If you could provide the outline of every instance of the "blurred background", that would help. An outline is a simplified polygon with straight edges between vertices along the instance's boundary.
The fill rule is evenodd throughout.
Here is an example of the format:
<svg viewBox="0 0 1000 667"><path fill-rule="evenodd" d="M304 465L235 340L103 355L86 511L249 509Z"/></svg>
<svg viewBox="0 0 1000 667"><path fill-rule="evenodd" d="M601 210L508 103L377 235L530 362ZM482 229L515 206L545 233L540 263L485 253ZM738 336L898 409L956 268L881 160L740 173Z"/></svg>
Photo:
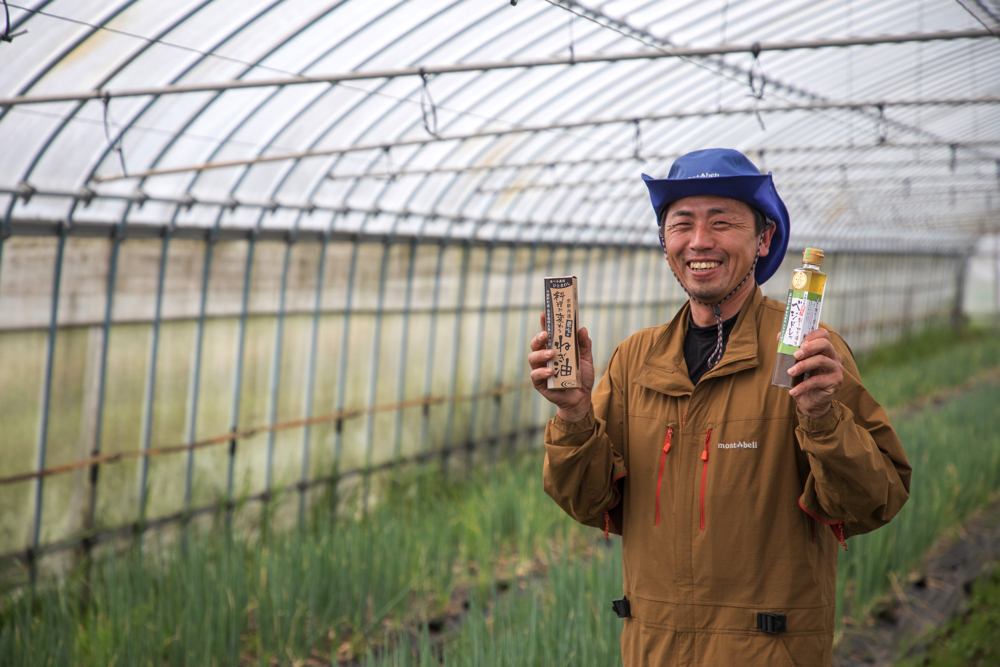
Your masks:
<svg viewBox="0 0 1000 667"><path fill-rule="evenodd" d="M848 629L950 529L988 502L1000 484L1000 393L1000 6L993 0L846 1L496 0L186 0L10 0L0 48L0 559L1 663L256 664L355 663L594 664L617 660L617 621L603 607L620 589L620 561L589 532L562 518L540 490L541 435L553 411L527 384L526 343L538 328L543 276L576 274L580 281L581 323L591 331L599 373L618 343L634 331L670 320L685 298L663 261L641 172L663 178L677 155L708 147L738 148L773 178L791 214L792 236L785 264L763 290L781 301L805 245L823 248L829 281L823 315L858 355L866 386L899 417L910 460L952 476L928 481L896 522L842 557L840 593Z"/></svg>

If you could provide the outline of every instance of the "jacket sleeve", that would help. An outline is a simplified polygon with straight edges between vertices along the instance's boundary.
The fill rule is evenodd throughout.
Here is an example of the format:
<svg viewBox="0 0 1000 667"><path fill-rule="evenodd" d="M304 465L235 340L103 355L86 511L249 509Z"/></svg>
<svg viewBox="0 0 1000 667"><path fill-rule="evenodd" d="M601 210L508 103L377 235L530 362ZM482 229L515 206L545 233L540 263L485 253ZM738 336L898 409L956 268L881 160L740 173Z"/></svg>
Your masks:
<svg viewBox="0 0 1000 667"><path fill-rule="evenodd" d="M620 508L621 496L620 481L627 475L623 455L624 402L619 375L618 353L617 349L610 360L608 369L592 394L593 408L581 422L569 423L555 416L547 423L545 434L545 458L543 472L543 485L547 494L572 518L584 524L601 528L608 528L617 533L621 532L621 521L605 520L605 512Z"/></svg>
<svg viewBox="0 0 1000 667"><path fill-rule="evenodd" d="M841 526L844 538L869 532L886 524L895 516L909 497L911 469L899 440L885 411L861 384L860 376L849 348L837 334L831 332L831 338L844 366L844 380L829 412L820 418L811 418L799 412L795 438L808 459L810 471L799 503L806 512L826 523Z"/></svg>

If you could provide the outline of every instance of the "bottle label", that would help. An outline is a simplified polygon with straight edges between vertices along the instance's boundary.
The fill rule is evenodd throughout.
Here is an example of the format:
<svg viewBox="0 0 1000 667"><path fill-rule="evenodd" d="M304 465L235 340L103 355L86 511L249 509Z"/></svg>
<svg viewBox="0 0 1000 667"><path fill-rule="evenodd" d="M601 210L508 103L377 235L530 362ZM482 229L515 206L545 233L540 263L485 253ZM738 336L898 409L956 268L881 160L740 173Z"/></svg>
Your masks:
<svg viewBox="0 0 1000 667"><path fill-rule="evenodd" d="M789 291L781 340L778 347L778 353L792 354L800 347L803 338L818 327L822 300L821 295L792 288Z"/></svg>

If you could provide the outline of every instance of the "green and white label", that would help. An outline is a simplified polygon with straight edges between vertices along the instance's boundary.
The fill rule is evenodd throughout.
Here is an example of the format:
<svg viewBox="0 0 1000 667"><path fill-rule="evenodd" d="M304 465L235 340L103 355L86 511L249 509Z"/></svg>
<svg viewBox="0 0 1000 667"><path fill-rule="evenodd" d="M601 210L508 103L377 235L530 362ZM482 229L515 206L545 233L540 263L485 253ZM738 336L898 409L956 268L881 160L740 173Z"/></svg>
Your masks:
<svg viewBox="0 0 1000 667"><path fill-rule="evenodd" d="M787 302L781 338L778 348L778 353L792 354L799 348L805 336L809 334L819 326L822 296L814 293L794 289L790 289Z"/></svg>

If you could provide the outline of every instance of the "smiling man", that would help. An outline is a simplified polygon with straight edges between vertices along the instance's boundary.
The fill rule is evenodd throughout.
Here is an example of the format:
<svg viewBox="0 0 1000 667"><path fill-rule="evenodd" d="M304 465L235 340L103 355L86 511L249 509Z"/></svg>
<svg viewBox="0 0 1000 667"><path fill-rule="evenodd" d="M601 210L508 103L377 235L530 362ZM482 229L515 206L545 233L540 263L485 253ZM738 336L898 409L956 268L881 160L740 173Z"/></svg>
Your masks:
<svg viewBox="0 0 1000 667"><path fill-rule="evenodd" d="M596 389L591 340L585 328L579 331L583 388L559 391L547 389L549 351L544 330L531 340L529 358L533 386L558 409L546 428L545 491L575 520L623 535L624 595L613 607L623 619L622 654L626 667L645 665L830 665L832 657L837 551L849 536L866 533L888 522L908 499L910 468L886 413L863 387L851 353L843 339L824 325L805 339L790 375L811 374L790 391L770 386L785 305L762 296L759 286L778 269L788 244L789 217L769 174L763 176L745 156L730 149L711 149L688 154L676 160L665 180L642 176L649 190L666 259L690 299L669 323L634 334L619 345Z"/></svg>

